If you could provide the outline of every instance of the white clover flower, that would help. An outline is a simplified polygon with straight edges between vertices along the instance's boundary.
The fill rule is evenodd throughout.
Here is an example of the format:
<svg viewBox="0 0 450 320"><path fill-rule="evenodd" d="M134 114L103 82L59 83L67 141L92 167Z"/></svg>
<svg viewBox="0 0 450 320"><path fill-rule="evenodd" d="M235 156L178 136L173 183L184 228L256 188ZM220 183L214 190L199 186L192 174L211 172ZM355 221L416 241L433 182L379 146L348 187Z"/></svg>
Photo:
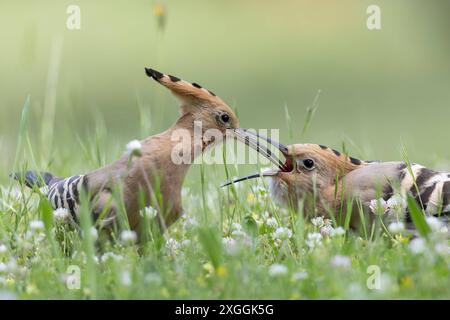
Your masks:
<svg viewBox="0 0 450 320"><path fill-rule="evenodd" d="M185 215L183 222L183 226L186 228L190 228L198 226L198 222L194 217L186 216Z"/></svg>
<svg viewBox="0 0 450 320"><path fill-rule="evenodd" d="M311 232L313 233L308 233L307 238L307 239L305 242L307 246L311 249L316 248L314 247L319 246L322 244L321 239L322 241L322 236L321 234L316 232Z"/></svg>
<svg viewBox="0 0 450 320"><path fill-rule="evenodd" d="M331 258L331 264L333 267L346 269L350 267L351 263L351 261L349 257L347 256L340 255L336 255Z"/></svg>
<svg viewBox="0 0 450 320"><path fill-rule="evenodd" d="M120 282L125 286L130 286L132 284L132 280L130 272L127 270L123 271L122 271L120 275Z"/></svg>
<svg viewBox="0 0 450 320"><path fill-rule="evenodd" d="M8 271L8 268L6 264L5 263L1 263L0 261L0 273L4 273Z"/></svg>
<svg viewBox="0 0 450 320"><path fill-rule="evenodd" d="M436 217L432 216L428 216L427 218L426 216L426 221L431 230L435 232L439 231L442 226L442 222Z"/></svg>
<svg viewBox="0 0 450 320"><path fill-rule="evenodd" d="M392 222L388 227L388 229L391 233L396 234L402 233L405 230L405 226L403 222Z"/></svg>
<svg viewBox="0 0 450 320"><path fill-rule="evenodd" d="M311 223L316 227L322 227L324 225L324 221L323 217L319 216L320 217L316 217L311 219Z"/></svg>
<svg viewBox="0 0 450 320"><path fill-rule="evenodd" d="M165 245L166 249L172 252L175 252L179 250L180 246L179 242L176 240L172 238L168 238L170 239L167 239Z"/></svg>
<svg viewBox="0 0 450 320"><path fill-rule="evenodd" d="M424 239L422 238L416 238L410 241L409 246L408 246L410 251L415 254L419 254L424 252L426 249L426 243Z"/></svg>
<svg viewBox="0 0 450 320"><path fill-rule="evenodd" d="M53 211L54 220L58 222L63 222L69 220L71 216L70 215L69 211L65 208L59 208Z"/></svg>
<svg viewBox="0 0 450 320"><path fill-rule="evenodd" d="M402 210L403 210L407 208L407 203L405 199L399 194L395 194L397 195L393 195L391 198L390 197L386 203L387 207L390 209L397 210L395 211Z"/></svg>
<svg viewBox="0 0 450 320"><path fill-rule="evenodd" d="M340 226L336 227L338 228L334 228L331 232L330 236L333 237L335 237L345 235L345 229Z"/></svg>
<svg viewBox="0 0 450 320"><path fill-rule="evenodd" d="M268 227L272 228L276 228L278 227L278 223L276 219L272 217L268 218L265 222Z"/></svg>
<svg viewBox="0 0 450 320"><path fill-rule="evenodd" d="M100 260L104 263L110 260L112 260L118 262L123 260L123 256L115 254L116 253L111 252L107 252L102 255Z"/></svg>
<svg viewBox="0 0 450 320"><path fill-rule="evenodd" d="M288 267L282 264L272 264L269 268L268 272L269 276L274 277L282 276L287 274L288 272Z"/></svg>
<svg viewBox="0 0 450 320"><path fill-rule="evenodd" d="M295 272L292 276L292 280L294 281L298 281L303 280L308 278L308 273L305 271L298 271L300 272Z"/></svg>
<svg viewBox="0 0 450 320"><path fill-rule="evenodd" d="M129 142L128 142L126 146L126 154L130 155L131 156L141 156L142 146L141 142L137 140L133 140Z"/></svg>
<svg viewBox="0 0 450 320"><path fill-rule="evenodd" d="M259 194L262 198L266 198L268 195L268 193L265 187L260 185L255 188L255 193Z"/></svg>
<svg viewBox="0 0 450 320"><path fill-rule="evenodd" d="M91 227L90 232L91 237L93 241L96 241L98 238L98 231L95 227Z"/></svg>
<svg viewBox="0 0 450 320"><path fill-rule="evenodd" d="M39 188L39 192L43 194L43 195L47 195L49 191L49 187L46 185L44 186L43 186Z"/></svg>
<svg viewBox="0 0 450 320"><path fill-rule="evenodd" d="M320 234L325 237L326 236L330 236L334 229L331 225L325 224L324 226L320 228Z"/></svg>
<svg viewBox="0 0 450 320"><path fill-rule="evenodd" d="M292 232L289 228L285 227L279 227L272 233L272 237L275 239L284 240L290 239L292 236Z"/></svg>
<svg viewBox="0 0 450 320"><path fill-rule="evenodd" d="M447 234L449 231L447 226L443 226L439 229L439 233L443 234Z"/></svg>
<svg viewBox="0 0 450 320"><path fill-rule="evenodd" d="M242 227L240 223L232 223L231 228L233 230L237 231L241 231L242 229Z"/></svg>
<svg viewBox="0 0 450 320"><path fill-rule="evenodd" d="M16 260L13 258L11 258L6 265L7 267L7 271L11 273L13 273L17 271L18 266Z"/></svg>
<svg viewBox="0 0 450 320"><path fill-rule="evenodd" d="M435 252L441 255L449 255L450 253L450 246L446 243L437 243L434 248Z"/></svg>
<svg viewBox="0 0 450 320"><path fill-rule="evenodd" d="M141 210L141 216L142 216L150 220L156 217L158 212L157 211L156 209L151 206L148 206L142 209Z"/></svg>
<svg viewBox="0 0 450 320"><path fill-rule="evenodd" d="M137 233L131 230L123 230L121 233L120 238L123 244L128 245L134 244L137 240Z"/></svg>
<svg viewBox="0 0 450 320"><path fill-rule="evenodd" d="M222 239L222 243L224 247L226 252L231 255L232 255L236 254L239 250L239 248L238 244L236 240L230 237L225 237L223 238Z"/></svg>
<svg viewBox="0 0 450 320"><path fill-rule="evenodd" d="M4 254L8 252L8 248L3 244L1 244L0 247L0 255Z"/></svg>
<svg viewBox="0 0 450 320"><path fill-rule="evenodd" d="M375 199L370 201L370 203L369 207L371 211L373 214L377 214L381 213L383 214L387 212L388 211L388 207L387 203L384 199L380 198L381 199Z"/></svg>
<svg viewBox="0 0 450 320"><path fill-rule="evenodd" d="M32 231L37 232L44 230L44 225L43 221L39 220L33 220L29 222L29 227Z"/></svg>
<svg viewBox="0 0 450 320"><path fill-rule="evenodd" d="M182 239L181 246L183 247L187 247L191 244L191 240L189 239L184 239L183 241Z"/></svg>

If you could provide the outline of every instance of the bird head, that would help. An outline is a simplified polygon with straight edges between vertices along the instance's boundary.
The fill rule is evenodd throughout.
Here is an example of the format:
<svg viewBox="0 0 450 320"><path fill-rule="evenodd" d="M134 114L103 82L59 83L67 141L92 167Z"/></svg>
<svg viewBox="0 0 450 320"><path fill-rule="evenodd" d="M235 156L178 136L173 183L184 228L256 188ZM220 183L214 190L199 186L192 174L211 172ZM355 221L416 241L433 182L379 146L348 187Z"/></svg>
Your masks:
<svg viewBox="0 0 450 320"><path fill-rule="evenodd" d="M313 196L315 193L319 193L327 188L332 186L348 173L367 164L368 163L348 156L335 150L322 145L312 144L294 144L286 146L267 138L263 137L264 140L275 146L285 158L284 162L275 157L274 153L269 153L272 162L277 165L278 170L271 170L237 179L224 185L259 177L270 177L270 189L272 194L276 199L285 204L292 203L296 204L300 199ZM266 148L262 147L259 143L261 136L254 135L254 142L248 145L255 146L257 143L258 151L267 157Z"/></svg>
<svg viewBox="0 0 450 320"><path fill-rule="evenodd" d="M220 132L223 138L233 135L234 130L239 128L239 122L235 113L226 103L212 92L204 88L200 85L196 83L191 83L174 76L161 73L153 69L145 68L146 74L162 85L168 88L172 93L180 102L181 119L187 119L183 123L188 126L194 125L194 122L202 128L203 132L210 130L218 130L215 132Z"/></svg>

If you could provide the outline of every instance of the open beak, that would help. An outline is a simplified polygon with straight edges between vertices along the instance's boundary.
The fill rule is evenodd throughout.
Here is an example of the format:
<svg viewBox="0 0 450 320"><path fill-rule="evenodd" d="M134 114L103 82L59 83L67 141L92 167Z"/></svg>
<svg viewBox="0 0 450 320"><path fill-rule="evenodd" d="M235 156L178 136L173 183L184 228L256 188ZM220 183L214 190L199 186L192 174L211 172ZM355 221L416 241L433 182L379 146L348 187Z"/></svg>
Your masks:
<svg viewBox="0 0 450 320"><path fill-rule="evenodd" d="M222 185L221 187L223 187L246 180L262 177L274 176L282 172L290 172L294 169L292 157L289 154L288 148L282 144L264 136L242 128L233 129L232 135L238 140L244 143L264 156L275 165L276 165L279 170L272 170L254 174L233 180ZM260 144L260 139L277 148L286 159L283 163L267 146Z"/></svg>

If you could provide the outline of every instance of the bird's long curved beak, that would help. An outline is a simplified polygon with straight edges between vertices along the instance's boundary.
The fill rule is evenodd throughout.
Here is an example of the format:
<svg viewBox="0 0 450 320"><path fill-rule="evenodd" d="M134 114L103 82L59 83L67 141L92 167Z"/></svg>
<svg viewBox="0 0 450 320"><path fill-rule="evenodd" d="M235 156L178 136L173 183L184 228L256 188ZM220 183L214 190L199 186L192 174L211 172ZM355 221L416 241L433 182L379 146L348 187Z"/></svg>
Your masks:
<svg viewBox="0 0 450 320"><path fill-rule="evenodd" d="M239 141L244 142L248 146L260 153L277 166L279 170L272 170L249 175L226 183L221 186L222 187L228 186L234 183L261 177L274 176L281 172L290 172L293 168L292 163L292 158L289 153L289 149L284 145L274 140L259 134L243 128L240 128L232 130L232 136L234 137ZM267 146L260 144L260 139L277 148L286 159L283 163Z"/></svg>

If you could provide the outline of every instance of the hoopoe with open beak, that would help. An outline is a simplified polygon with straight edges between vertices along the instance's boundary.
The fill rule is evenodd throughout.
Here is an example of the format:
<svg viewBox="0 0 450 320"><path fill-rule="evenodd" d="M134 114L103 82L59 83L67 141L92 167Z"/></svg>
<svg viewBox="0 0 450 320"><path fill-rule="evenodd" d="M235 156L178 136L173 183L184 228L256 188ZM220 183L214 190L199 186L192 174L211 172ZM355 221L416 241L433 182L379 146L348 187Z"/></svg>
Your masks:
<svg viewBox="0 0 450 320"><path fill-rule="evenodd" d="M253 141L249 145L258 150L265 149L259 142L260 138L273 145L282 153L286 160L282 162L273 153L271 157L273 163L278 166L278 170L272 170L237 179L224 185L225 186L238 182L263 176L270 178L269 188L273 197L283 204L292 206L296 210L299 203L303 201L305 212L312 212L319 215L335 214L353 202L351 221L351 226L355 227L360 223L357 202L361 204L366 213L371 211L374 200L382 199L388 201L396 196L405 198L408 193L417 201L428 215L448 215L450 211L450 173L434 171L418 164L413 164L409 166L404 162L385 162L363 161L346 155L338 151L322 145L312 144L295 144L287 146L250 132L246 135ZM406 211L406 222L411 222L411 218Z"/></svg>
<svg viewBox="0 0 450 320"><path fill-rule="evenodd" d="M201 124L202 135L206 130L214 129L221 134L222 138L226 138L228 130L238 128L238 120L235 114L229 106L212 92L195 83L191 83L170 75L166 75L149 68L145 68L146 74L160 84L168 88L180 102L181 116L168 130L147 138L141 141L140 155L131 159L129 155L124 155L115 162L83 175L78 175L66 178L57 177L49 173L38 173L30 171L13 175L17 180L22 181L29 187L48 187L47 196L54 209L65 208L69 210L74 220L78 221L78 211L81 192L86 192L90 198L93 218L97 221L102 216L100 225L111 225L114 221L119 209L117 201L113 196L113 191L117 186L122 191L123 203L131 229L139 231L140 220L141 198L143 193L146 206L155 206L158 210L158 223L164 229L169 226L179 218L183 211L182 207L181 190L184 178L195 156L200 154L209 148L221 142L217 140L200 138L197 142L193 139L195 126ZM178 163L173 162L173 152L180 149L180 142L176 137L187 133L190 139L182 141L181 152L187 152L189 161ZM161 198L156 201L155 190L160 193Z"/></svg>

